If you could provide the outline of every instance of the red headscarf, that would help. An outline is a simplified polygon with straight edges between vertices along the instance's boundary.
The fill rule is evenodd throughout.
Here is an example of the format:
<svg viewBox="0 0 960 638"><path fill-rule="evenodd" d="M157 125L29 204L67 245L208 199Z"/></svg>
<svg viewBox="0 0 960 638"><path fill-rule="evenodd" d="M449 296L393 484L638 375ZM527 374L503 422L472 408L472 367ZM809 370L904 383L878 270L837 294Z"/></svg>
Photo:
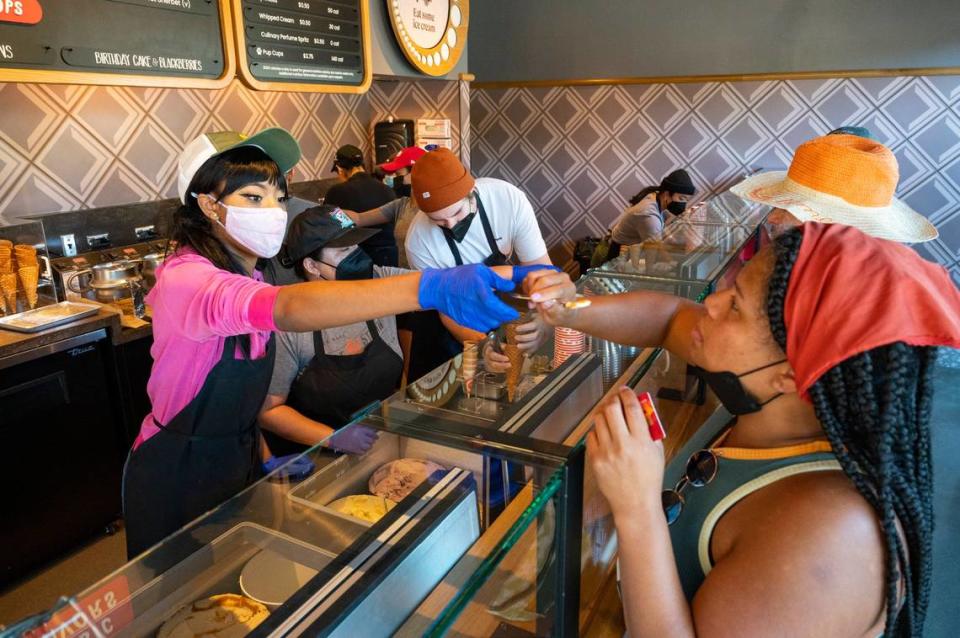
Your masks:
<svg viewBox="0 0 960 638"><path fill-rule="evenodd" d="M809 401L809 387L832 367L857 354L899 341L916 346L960 346L960 293L945 269L923 259L912 250L896 242L873 238L850 226L809 222L802 226L803 238L797 259L790 276L785 303L784 316L787 332L787 357L795 373L798 393Z"/></svg>

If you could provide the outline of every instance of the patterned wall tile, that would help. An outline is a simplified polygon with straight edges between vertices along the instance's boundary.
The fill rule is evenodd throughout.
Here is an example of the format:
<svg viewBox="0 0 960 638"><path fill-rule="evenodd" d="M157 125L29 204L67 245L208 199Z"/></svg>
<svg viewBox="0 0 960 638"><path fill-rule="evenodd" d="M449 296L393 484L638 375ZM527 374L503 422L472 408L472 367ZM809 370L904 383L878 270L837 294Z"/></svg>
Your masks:
<svg viewBox="0 0 960 638"><path fill-rule="evenodd" d="M174 89L98 87L57 85L0 84L0 224L24 215L147 201L176 196L175 159L185 144L203 131L233 128L247 132L270 126L286 127L301 143L305 157L295 172L295 181L330 177L329 169L337 147L345 143L356 144L368 154L372 148L372 123L388 116L450 118L455 150L470 151L460 132L464 121L469 128L469 103L469 87L454 81L375 81L366 95L301 94L251 91L237 81L221 91Z"/></svg>
<svg viewBox="0 0 960 638"><path fill-rule="evenodd" d="M5 108L0 109L0 136L22 153L28 157L37 152L55 131L66 117L66 112L50 98L33 86L12 84L0 84L0 100Z"/></svg>
<svg viewBox="0 0 960 638"><path fill-rule="evenodd" d="M122 146L143 115L137 105L121 90L110 87L99 91L89 87L84 93L79 102L69 107L75 118L88 131L95 135L101 143L108 147L116 148ZM176 105L168 105L166 110L171 111L171 121L177 121L176 113L183 111Z"/></svg>
<svg viewBox="0 0 960 638"><path fill-rule="evenodd" d="M566 264L575 241L588 234L601 235L619 215L629 197L645 185L658 183L662 176L677 167L688 168L703 198L721 192L752 171L786 169L796 145L841 125L865 125L895 152L901 168L897 194L939 226L942 237L917 248L922 255L946 265L960 282L960 76L941 76L681 84L522 88L471 91L473 130L472 154L475 174L512 180L530 195L552 255Z"/></svg>
<svg viewBox="0 0 960 638"><path fill-rule="evenodd" d="M111 158L109 150L74 120L69 120L57 130L52 138L35 160L35 164L49 175L53 176L75 196L82 199L90 194L90 189L101 171L107 166Z"/></svg>
<svg viewBox="0 0 960 638"><path fill-rule="evenodd" d="M459 112L459 138L460 158L465 167L469 170L471 169L471 157L470 149L471 131L472 125L471 121L470 92L470 83L461 79L458 83L458 101L457 108Z"/></svg>

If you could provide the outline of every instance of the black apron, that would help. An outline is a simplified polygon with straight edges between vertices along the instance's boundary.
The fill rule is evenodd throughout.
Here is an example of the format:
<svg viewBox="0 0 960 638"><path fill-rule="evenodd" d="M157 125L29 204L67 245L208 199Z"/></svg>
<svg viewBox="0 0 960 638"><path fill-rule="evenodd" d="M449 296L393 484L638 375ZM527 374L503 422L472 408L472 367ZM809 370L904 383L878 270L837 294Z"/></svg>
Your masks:
<svg viewBox="0 0 960 638"><path fill-rule="evenodd" d="M409 380L414 381L422 377L461 352L462 346L445 327L436 311L417 312L410 323L413 335L411 349L411 360L409 370ZM482 263L488 267L509 265L509 260L499 249L481 199L477 195L478 213L490 251L488 256ZM455 240L446 233L443 234L457 266L463 265L463 260Z"/></svg>
<svg viewBox="0 0 960 638"><path fill-rule="evenodd" d="M508 258L500 252L481 199L478 194L476 198L478 205L478 213L490 251L489 255L482 263L487 266L491 267L498 266L504 266L509 264ZM463 261L456 242L448 233L442 233L454 258L457 266L463 265Z"/></svg>
<svg viewBox="0 0 960 638"><path fill-rule="evenodd" d="M369 404L390 396L398 387L403 365L402 358L382 339L374 321L366 321L372 340L361 353L354 355L329 355L325 353L322 332L313 332L315 354L309 364L293 383L285 403L307 417L338 429L350 423L352 415ZM303 452L308 446L292 442L265 430L263 434L274 457Z"/></svg>
<svg viewBox="0 0 960 638"><path fill-rule="evenodd" d="M201 515L233 496L256 480L260 474L258 415L269 388L275 355L275 335L271 335L264 356L255 360L233 358L239 337L225 339L222 357L209 373L198 395L166 425L157 424L160 430L131 452L124 469L123 500L128 558L131 559Z"/></svg>

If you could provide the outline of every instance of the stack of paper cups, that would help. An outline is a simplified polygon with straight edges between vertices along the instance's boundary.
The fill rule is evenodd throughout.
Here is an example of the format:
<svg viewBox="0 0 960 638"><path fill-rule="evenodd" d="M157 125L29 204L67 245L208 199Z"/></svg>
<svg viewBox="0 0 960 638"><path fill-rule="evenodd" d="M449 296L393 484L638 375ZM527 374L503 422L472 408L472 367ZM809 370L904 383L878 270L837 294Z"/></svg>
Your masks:
<svg viewBox="0 0 960 638"><path fill-rule="evenodd" d="M568 358L573 355L585 352L585 333L568 328L560 327L555 327L555 341L553 367L557 368Z"/></svg>

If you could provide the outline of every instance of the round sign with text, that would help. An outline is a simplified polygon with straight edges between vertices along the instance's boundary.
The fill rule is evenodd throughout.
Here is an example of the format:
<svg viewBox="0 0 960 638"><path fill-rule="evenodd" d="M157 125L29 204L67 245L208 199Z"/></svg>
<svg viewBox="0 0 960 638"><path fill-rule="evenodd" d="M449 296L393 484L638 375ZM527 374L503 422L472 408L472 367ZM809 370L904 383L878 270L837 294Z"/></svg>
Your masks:
<svg viewBox="0 0 960 638"><path fill-rule="evenodd" d="M399 45L408 61L419 70L429 75L440 76L450 72L459 60L467 39L469 8L469 0L386 0L393 29Z"/></svg>

